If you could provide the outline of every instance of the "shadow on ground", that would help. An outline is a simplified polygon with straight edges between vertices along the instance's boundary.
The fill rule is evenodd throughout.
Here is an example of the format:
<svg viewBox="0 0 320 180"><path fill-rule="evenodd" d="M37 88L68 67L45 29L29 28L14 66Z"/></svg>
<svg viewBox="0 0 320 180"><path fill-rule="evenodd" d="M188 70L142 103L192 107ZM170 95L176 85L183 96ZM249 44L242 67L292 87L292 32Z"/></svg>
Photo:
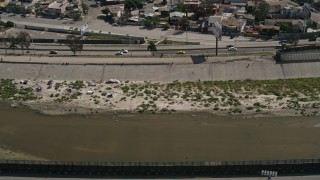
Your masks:
<svg viewBox="0 0 320 180"><path fill-rule="evenodd" d="M193 64L200 64L206 62L206 56L191 56L191 57Z"/></svg>
<svg viewBox="0 0 320 180"><path fill-rule="evenodd" d="M177 31L172 34L173 35L180 35L184 33L184 31Z"/></svg>

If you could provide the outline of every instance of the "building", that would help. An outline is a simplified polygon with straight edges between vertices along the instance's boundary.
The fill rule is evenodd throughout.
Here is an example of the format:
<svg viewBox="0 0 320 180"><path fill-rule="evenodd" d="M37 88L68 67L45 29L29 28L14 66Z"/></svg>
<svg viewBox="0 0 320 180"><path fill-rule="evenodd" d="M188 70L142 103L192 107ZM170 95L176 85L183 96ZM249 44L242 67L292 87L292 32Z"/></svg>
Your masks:
<svg viewBox="0 0 320 180"><path fill-rule="evenodd" d="M266 25L262 25L260 26L254 26L254 30L259 32L260 35L267 36L273 36L279 34L280 28L279 26Z"/></svg>
<svg viewBox="0 0 320 180"><path fill-rule="evenodd" d="M245 14L243 17L244 20L245 18L246 22L246 26L253 26L255 22L255 16L249 14Z"/></svg>
<svg viewBox="0 0 320 180"><path fill-rule="evenodd" d="M303 7L301 6L297 6L287 5L287 6L282 9L281 8L280 14L285 15L282 17L295 19L302 18L303 18Z"/></svg>
<svg viewBox="0 0 320 180"><path fill-rule="evenodd" d="M311 13L311 16L309 22L310 26L315 29L320 29L320 13Z"/></svg>
<svg viewBox="0 0 320 180"><path fill-rule="evenodd" d="M108 5L124 4L125 0L104 0L103 4Z"/></svg>
<svg viewBox="0 0 320 180"><path fill-rule="evenodd" d="M183 4L187 6L197 7L198 6L201 4L200 0L184 0Z"/></svg>
<svg viewBox="0 0 320 180"><path fill-rule="evenodd" d="M178 25L180 20L181 20L184 15L185 17L185 13L179 12L171 12L170 15L170 22L169 23L171 24Z"/></svg>
<svg viewBox="0 0 320 180"><path fill-rule="evenodd" d="M242 33L244 31L245 23L246 25L245 20L239 19L222 19L221 22L222 30L222 34L225 35L232 35Z"/></svg>
<svg viewBox="0 0 320 180"><path fill-rule="evenodd" d="M266 0L266 2L269 6L269 14L280 14L281 10L287 6L288 2L288 0L281 0L283 1L275 0Z"/></svg>
<svg viewBox="0 0 320 180"><path fill-rule="evenodd" d="M122 5L110 5L108 6L107 7L107 8L112 16L113 17L115 17L120 18L122 15L124 8L124 6Z"/></svg>
<svg viewBox="0 0 320 180"><path fill-rule="evenodd" d="M265 19L265 25L270 26L277 26L281 27L282 25L287 24L288 26L289 27L287 32L297 33L298 32L303 32L303 24L304 24L303 20L297 19Z"/></svg>
<svg viewBox="0 0 320 180"><path fill-rule="evenodd" d="M55 1L53 3L49 4L48 9L48 14L52 16L60 16L60 14L64 14L64 13L66 10L68 4L68 0L59 0Z"/></svg>
<svg viewBox="0 0 320 180"><path fill-rule="evenodd" d="M230 4L236 6L242 7L246 7L247 5L248 0L224 0L225 5L226 4Z"/></svg>

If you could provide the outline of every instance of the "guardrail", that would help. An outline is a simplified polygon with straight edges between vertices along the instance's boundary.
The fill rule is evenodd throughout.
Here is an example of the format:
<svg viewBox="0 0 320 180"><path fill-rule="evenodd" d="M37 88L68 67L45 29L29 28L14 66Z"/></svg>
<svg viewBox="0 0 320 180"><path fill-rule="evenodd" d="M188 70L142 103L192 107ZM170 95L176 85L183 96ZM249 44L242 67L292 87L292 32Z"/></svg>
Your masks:
<svg viewBox="0 0 320 180"><path fill-rule="evenodd" d="M290 175L301 175L320 174L320 159L302 159L298 160L284 160L250 161L227 161L205 162L97 162L53 161L7 160L0 160L0 175L10 175L55 176L59 175L68 176L128 176L132 177L137 176L164 176L187 177L204 176L208 177L229 176L260 176L262 170L270 170L277 171L279 176Z"/></svg>

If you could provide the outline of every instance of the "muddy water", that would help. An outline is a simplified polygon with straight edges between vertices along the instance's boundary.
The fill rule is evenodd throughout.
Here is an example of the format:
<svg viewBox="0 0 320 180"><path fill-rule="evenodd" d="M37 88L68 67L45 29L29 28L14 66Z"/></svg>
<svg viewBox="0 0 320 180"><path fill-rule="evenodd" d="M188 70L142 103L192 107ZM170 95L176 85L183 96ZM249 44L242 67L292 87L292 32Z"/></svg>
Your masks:
<svg viewBox="0 0 320 180"><path fill-rule="evenodd" d="M285 159L308 158L320 158L320 117L299 117L255 118L249 119L241 117L220 117L204 113L190 114L124 114L116 115L110 114L86 116L77 115L59 116L46 116L25 108L19 107L15 109L2 104L0 108L0 146L6 146L13 150L21 151L28 154L52 160L79 160L102 161L206 161L229 160Z"/></svg>

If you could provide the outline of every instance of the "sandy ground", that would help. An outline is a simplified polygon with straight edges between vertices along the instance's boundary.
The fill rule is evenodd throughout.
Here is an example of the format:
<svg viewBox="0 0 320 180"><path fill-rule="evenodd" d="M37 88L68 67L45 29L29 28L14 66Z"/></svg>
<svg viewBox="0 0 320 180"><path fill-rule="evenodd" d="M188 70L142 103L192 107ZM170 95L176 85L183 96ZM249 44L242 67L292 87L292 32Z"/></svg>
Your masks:
<svg viewBox="0 0 320 180"><path fill-rule="evenodd" d="M185 87L179 88L171 86L167 83L133 82L128 81L110 84L105 81L79 81L80 87L76 87L76 81L53 81L51 89L47 84L48 81L40 80L34 80L30 81L25 85L20 83L20 80L14 80L18 89L31 87L33 90L33 94L38 98L34 100L20 101L32 108L39 110L44 113L53 115L62 114L79 113L84 114L111 111L144 112L159 113L171 113L176 111L185 112L183 111L194 112L204 111L219 115L246 114L258 116L276 116L317 115L317 108L311 108L311 104L320 102L300 102L304 109L292 108L291 97L283 97L280 99L273 95L265 95L254 92L249 93L245 91L237 92L226 92L220 89L213 87L210 91L200 90L195 87ZM37 92L36 87L41 87L41 91Z"/></svg>
<svg viewBox="0 0 320 180"><path fill-rule="evenodd" d="M32 155L27 154L21 151L16 150L12 150L5 146L1 145L0 148L0 159L3 160L45 160L47 159L37 157Z"/></svg>

